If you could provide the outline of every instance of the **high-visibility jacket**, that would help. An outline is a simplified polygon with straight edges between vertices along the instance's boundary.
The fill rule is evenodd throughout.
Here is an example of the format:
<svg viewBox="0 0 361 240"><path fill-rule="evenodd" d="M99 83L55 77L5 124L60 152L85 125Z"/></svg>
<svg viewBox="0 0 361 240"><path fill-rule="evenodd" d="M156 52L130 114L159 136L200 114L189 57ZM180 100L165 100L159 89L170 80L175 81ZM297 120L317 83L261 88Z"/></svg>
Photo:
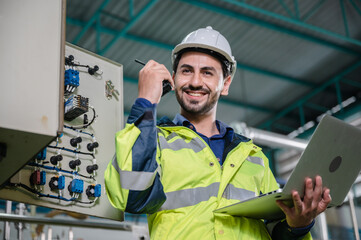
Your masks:
<svg viewBox="0 0 361 240"><path fill-rule="evenodd" d="M268 159L264 155L259 147L253 144L251 140L237 134L225 150L226 157L222 167L210 148L198 134L186 127L165 125L156 127L145 121L141 127L134 124L127 124L125 128L116 134L116 154L109 164L105 174L106 191L111 204L118 209L133 213L147 213L151 239L246 239L271 239L263 220L232 216L213 212L213 210L268 192L276 190L278 186L269 167ZM309 232L304 239L310 238Z"/></svg>

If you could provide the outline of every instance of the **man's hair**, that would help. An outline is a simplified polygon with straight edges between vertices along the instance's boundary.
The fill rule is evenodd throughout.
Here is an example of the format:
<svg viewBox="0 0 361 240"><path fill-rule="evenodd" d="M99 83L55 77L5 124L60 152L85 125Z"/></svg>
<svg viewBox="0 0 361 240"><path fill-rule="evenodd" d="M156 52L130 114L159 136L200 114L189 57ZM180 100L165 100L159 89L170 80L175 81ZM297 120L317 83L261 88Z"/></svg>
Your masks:
<svg viewBox="0 0 361 240"><path fill-rule="evenodd" d="M208 49L202 48L192 47L194 48L187 48L183 49L176 54L176 57L173 63L173 69L174 73L176 73L178 65L182 55L187 52L199 52L207 54L217 59L221 64L223 75L224 79L225 78L231 74L230 69L231 69L231 65L227 59L225 57L218 53L214 51Z"/></svg>

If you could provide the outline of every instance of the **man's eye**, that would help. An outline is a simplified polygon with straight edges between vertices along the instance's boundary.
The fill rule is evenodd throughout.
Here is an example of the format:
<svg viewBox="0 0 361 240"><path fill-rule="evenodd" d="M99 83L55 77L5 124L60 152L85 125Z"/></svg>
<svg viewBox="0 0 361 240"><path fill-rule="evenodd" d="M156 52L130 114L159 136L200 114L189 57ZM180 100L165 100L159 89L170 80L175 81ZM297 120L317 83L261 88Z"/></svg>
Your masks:
<svg viewBox="0 0 361 240"><path fill-rule="evenodd" d="M188 69L184 69L183 68L182 73L189 73L191 71Z"/></svg>
<svg viewBox="0 0 361 240"><path fill-rule="evenodd" d="M207 75L212 76L213 74L213 73L209 71L205 71L204 74Z"/></svg>

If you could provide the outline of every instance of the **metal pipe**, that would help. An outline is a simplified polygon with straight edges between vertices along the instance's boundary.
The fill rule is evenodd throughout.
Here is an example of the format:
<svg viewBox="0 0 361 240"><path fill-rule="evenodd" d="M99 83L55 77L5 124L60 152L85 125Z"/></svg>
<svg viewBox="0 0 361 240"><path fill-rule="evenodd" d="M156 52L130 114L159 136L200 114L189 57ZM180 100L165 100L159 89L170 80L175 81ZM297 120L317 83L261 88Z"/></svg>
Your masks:
<svg viewBox="0 0 361 240"><path fill-rule="evenodd" d="M323 240L327 240L329 239L327 226L327 222L325 212L322 212L318 217L318 218L320 221L321 235L321 239Z"/></svg>
<svg viewBox="0 0 361 240"><path fill-rule="evenodd" d="M49 227L47 231L47 240L52 240L52 227Z"/></svg>
<svg viewBox="0 0 361 240"><path fill-rule="evenodd" d="M356 240L360 240L359 230L357 221L355 205L354 204L354 195L351 189L348 194L348 196L350 208L351 215L352 221L355 237Z"/></svg>
<svg viewBox="0 0 361 240"><path fill-rule="evenodd" d="M22 222L18 222L16 226L17 226L18 232L18 240L22 240L23 238L23 234L24 224ZM20 203L17 205L18 215L18 216L22 216L25 215L26 207L24 203Z"/></svg>
<svg viewBox="0 0 361 240"><path fill-rule="evenodd" d="M4 235L4 239L6 240L10 240L10 222L6 221L5 224ZM11 214L12 208L12 201L7 200L6 203L6 214Z"/></svg>
<svg viewBox="0 0 361 240"><path fill-rule="evenodd" d="M296 149L302 151L307 147L308 141L301 139L292 139L284 135L279 134L275 133L250 127L247 127L245 123L235 122L230 124L235 131L235 132L243 135L247 137L252 139L256 143L262 145L273 147L277 147L288 148Z"/></svg>
<svg viewBox="0 0 361 240"><path fill-rule="evenodd" d="M47 225L57 225L77 227L94 228L106 229L115 230L132 231L132 227L131 224L117 223L110 222L94 221L90 221L88 220L84 221L65 219L56 219L44 217L21 216L17 215L0 213L0 219L4 221L19 222L35 223Z"/></svg>

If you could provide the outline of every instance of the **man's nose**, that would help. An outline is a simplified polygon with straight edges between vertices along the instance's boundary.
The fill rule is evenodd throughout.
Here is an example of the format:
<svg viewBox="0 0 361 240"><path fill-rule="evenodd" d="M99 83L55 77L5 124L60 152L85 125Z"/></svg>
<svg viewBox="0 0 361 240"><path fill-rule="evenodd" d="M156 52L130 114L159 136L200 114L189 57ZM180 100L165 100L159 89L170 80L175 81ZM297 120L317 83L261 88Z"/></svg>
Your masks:
<svg viewBox="0 0 361 240"><path fill-rule="evenodd" d="M195 72L192 77L189 84L194 87L198 87L203 85L203 81L201 75L201 73L197 72Z"/></svg>

